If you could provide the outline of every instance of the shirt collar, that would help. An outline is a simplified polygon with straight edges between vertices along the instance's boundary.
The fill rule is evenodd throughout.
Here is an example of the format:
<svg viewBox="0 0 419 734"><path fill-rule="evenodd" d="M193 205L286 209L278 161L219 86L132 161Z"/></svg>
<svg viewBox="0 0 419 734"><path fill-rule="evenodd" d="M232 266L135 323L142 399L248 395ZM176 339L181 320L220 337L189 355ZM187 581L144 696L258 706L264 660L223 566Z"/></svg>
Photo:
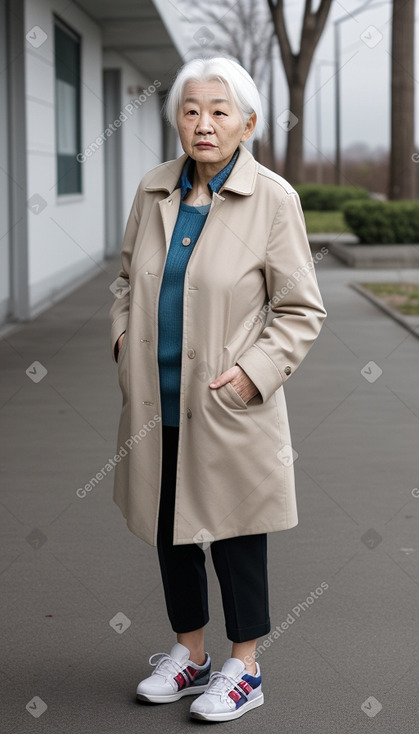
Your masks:
<svg viewBox="0 0 419 734"><path fill-rule="evenodd" d="M237 149L229 163L220 171L214 176L208 184L208 187L210 194L217 193L226 181L232 170L237 160L240 151ZM188 157L185 163L179 180L176 188L181 188L181 199L183 200L188 192L192 189L193 178L195 167L195 162L193 158Z"/></svg>
<svg viewBox="0 0 419 734"><path fill-rule="evenodd" d="M240 195L249 196L254 193L259 173L263 170L265 176L268 175L280 183L289 194L294 191L291 186L278 176L260 166L246 147L240 142L239 147L239 155L235 165L221 191L229 191ZM165 192L170 195L179 186L179 201L181 196L180 187L180 176L188 156L184 152L179 158L161 164L147 173L143 180L143 187L146 192Z"/></svg>

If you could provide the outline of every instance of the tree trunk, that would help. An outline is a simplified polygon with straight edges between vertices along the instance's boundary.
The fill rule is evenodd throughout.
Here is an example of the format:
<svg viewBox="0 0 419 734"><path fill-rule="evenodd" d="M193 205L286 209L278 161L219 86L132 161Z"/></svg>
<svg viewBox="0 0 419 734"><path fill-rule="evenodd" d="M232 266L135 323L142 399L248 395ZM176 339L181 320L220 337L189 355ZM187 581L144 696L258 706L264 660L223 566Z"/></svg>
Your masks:
<svg viewBox="0 0 419 734"><path fill-rule="evenodd" d="M267 165L272 170L276 171L276 159L275 140L276 142L275 127L276 123L274 111L274 101L275 97L274 82L274 69L273 48L271 48L269 59L269 77L268 100L268 115L269 137L269 156L270 160Z"/></svg>
<svg viewBox="0 0 419 734"><path fill-rule="evenodd" d="M392 37L391 106L391 145L389 198L395 200L415 198L415 164L411 158L414 151L414 28L415 24L414 11L414 0L394 0L393 5Z"/></svg>
<svg viewBox="0 0 419 734"><path fill-rule="evenodd" d="M305 0L299 52L297 54L293 52L286 26L284 7L284 0L267 0L274 25L289 90L289 107L293 116L287 128L286 123L286 116L280 118L279 123L284 130L289 130L284 176L294 184L302 182L304 166L303 161L303 128L304 94L307 79L315 50L323 32L333 0L320 0L316 12L312 10L313 0Z"/></svg>
<svg viewBox="0 0 419 734"><path fill-rule="evenodd" d="M304 167L303 160L303 129L304 97L305 85L291 84L289 91L289 108L291 112L298 119L298 123L292 116L289 127L285 164L284 176L293 185L298 184L303 182ZM283 124L281 117L281 127L286 130L286 124Z"/></svg>
<svg viewBox="0 0 419 734"><path fill-rule="evenodd" d="M260 159L260 141L255 139L253 141L252 153L255 159L256 160L260 163L263 163Z"/></svg>

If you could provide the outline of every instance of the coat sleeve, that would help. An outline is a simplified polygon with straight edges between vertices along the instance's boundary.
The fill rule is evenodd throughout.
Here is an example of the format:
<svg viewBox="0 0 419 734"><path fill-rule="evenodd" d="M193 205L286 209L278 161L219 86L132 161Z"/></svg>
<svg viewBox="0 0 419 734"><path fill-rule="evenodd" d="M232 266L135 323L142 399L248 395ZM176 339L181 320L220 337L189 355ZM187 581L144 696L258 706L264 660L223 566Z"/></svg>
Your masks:
<svg viewBox="0 0 419 734"><path fill-rule="evenodd" d="M128 327L130 297L129 293L130 289L130 270L132 255L135 243L139 225L138 200L140 187L139 187L133 202L127 223L121 250L121 268L118 275L113 285L113 290L115 297L114 302L110 310L111 326L111 335L110 335L112 355L113 360L117 361L116 349L116 344L119 337Z"/></svg>
<svg viewBox="0 0 419 734"><path fill-rule="evenodd" d="M296 369L305 357L319 333L326 313L318 286L299 197L296 193L288 193L284 198L278 210L273 223L266 250L265 269L266 288L273 317L268 325L262 330L254 344L235 361L247 374L259 390L258 402L265 402L286 380Z"/></svg>

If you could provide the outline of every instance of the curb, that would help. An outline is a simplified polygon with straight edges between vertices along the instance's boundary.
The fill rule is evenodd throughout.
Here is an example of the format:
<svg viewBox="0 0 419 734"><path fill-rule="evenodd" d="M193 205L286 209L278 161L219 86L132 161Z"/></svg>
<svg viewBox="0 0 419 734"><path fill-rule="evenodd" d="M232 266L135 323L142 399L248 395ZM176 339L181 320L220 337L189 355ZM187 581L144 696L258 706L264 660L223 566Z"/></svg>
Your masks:
<svg viewBox="0 0 419 734"><path fill-rule="evenodd" d="M350 267L359 268L419 268L419 244L406 244L366 245L347 244L343 242L334 241L330 245L330 250L333 255Z"/></svg>
<svg viewBox="0 0 419 734"><path fill-rule="evenodd" d="M316 251L320 250L322 247L326 247L330 250L336 244L341 244L345 246L357 245L359 242L359 238L352 234L348 233L314 233L308 234L308 238L311 250Z"/></svg>
<svg viewBox="0 0 419 734"><path fill-rule="evenodd" d="M350 282L348 285L363 296L405 328L417 338L419 338L419 316L407 316L400 313L395 309L390 306L366 289L360 284L356 282Z"/></svg>

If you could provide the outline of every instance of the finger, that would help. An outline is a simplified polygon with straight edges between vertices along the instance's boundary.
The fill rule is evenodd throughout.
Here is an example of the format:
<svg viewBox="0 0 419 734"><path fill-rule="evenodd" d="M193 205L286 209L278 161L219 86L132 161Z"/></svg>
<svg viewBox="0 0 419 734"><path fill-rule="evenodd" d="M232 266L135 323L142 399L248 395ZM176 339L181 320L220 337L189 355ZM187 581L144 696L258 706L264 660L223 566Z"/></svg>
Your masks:
<svg viewBox="0 0 419 734"><path fill-rule="evenodd" d="M226 373L223 373L223 374L216 378L209 386L214 389L214 388L218 388L224 385L228 382L230 381L228 377L226 377Z"/></svg>
<svg viewBox="0 0 419 734"><path fill-rule="evenodd" d="M236 374L236 369L233 367L223 373L219 376L213 381L208 385L212 388L217 388L222 386L231 381Z"/></svg>

